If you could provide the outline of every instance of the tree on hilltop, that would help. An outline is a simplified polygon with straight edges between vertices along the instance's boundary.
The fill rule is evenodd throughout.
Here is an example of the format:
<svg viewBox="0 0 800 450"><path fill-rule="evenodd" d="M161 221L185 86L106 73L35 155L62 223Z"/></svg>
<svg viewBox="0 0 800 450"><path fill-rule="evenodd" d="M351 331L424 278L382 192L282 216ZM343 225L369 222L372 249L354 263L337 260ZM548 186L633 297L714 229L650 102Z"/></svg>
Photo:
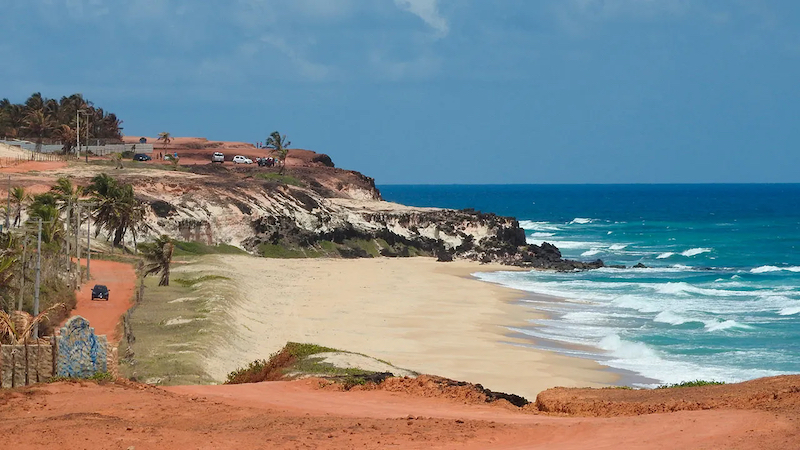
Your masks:
<svg viewBox="0 0 800 450"><path fill-rule="evenodd" d="M94 203L93 218L97 226L95 236L99 233L101 229L107 230L109 234L113 233L113 245L117 247L121 246L124 235L129 230L133 231L135 236L136 228L143 219L143 205L135 197L132 185L120 183L115 178L103 173L93 178L86 191L92 195Z"/></svg>
<svg viewBox="0 0 800 450"><path fill-rule="evenodd" d="M274 131L266 140L265 147L271 149L271 153L275 154L280 162L281 167L278 174L283 174L285 170L285 160L288 153L291 142L287 140L286 135L280 135L279 131Z"/></svg>
<svg viewBox="0 0 800 450"><path fill-rule="evenodd" d="M164 142L163 149L166 149L168 144L171 142L171 134L168 132L160 132L157 140L159 141L163 141Z"/></svg>

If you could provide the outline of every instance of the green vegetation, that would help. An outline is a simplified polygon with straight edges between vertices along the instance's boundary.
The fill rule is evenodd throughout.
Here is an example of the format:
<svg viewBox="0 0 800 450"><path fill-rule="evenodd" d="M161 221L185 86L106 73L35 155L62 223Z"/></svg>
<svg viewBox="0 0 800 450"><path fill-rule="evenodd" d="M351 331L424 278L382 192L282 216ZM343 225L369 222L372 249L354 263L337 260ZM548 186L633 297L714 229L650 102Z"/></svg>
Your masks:
<svg viewBox="0 0 800 450"><path fill-rule="evenodd" d="M113 375L107 372L99 372L87 378L82 378L68 377L58 376L52 377L46 381L48 383L63 382L94 381L102 384L108 382L113 382L115 379Z"/></svg>
<svg viewBox="0 0 800 450"><path fill-rule="evenodd" d="M278 244L263 243L258 246L258 252L262 257L271 258L305 258L310 256L308 252L301 248L295 247L291 247Z"/></svg>
<svg viewBox="0 0 800 450"><path fill-rule="evenodd" d="M214 275L204 275L204 276L188 279L184 278L180 278L173 280L177 283L185 287L192 287L199 283L216 280L230 280L230 278L224 276Z"/></svg>
<svg viewBox="0 0 800 450"><path fill-rule="evenodd" d="M345 390L357 385L363 385L369 383L379 383L392 374L378 373L357 368L346 368L338 367L330 363L324 362L324 358L315 356L324 353L336 352L362 356L366 355L339 350L314 344L288 342L281 350L271 355L269 359L253 361L247 366L229 373L226 384L254 383L264 381L271 381L304 376L314 376L329 379L343 384ZM392 365L384 361L377 360L388 365Z"/></svg>
<svg viewBox="0 0 800 450"><path fill-rule="evenodd" d="M190 242L173 240L174 248L174 255L177 256L198 255L217 254L240 254L245 255L248 253L237 247L226 244L219 244L213 246L196 242Z"/></svg>
<svg viewBox="0 0 800 450"><path fill-rule="evenodd" d="M720 381L695 380L693 381L687 381L679 383L671 384L666 384L656 387L656 389L665 389L678 388L695 387L713 385L723 385L727 383Z"/></svg>
<svg viewBox="0 0 800 450"><path fill-rule="evenodd" d="M146 264L142 270L142 276L146 276L153 273L161 273L159 286L169 286L170 269L174 247L171 239L167 235L162 235L150 244L142 244L141 246Z"/></svg>
<svg viewBox="0 0 800 450"><path fill-rule="evenodd" d="M302 181L292 176L279 173L258 173L255 177L268 181L272 181L277 182L283 184L301 187L303 187L306 185Z"/></svg>
<svg viewBox="0 0 800 450"><path fill-rule="evenodd" d="M289 149L288 147L292 144L287 139L286 135L282 135L277 131L273 131L266 140L265 145L266 148L271 149L271 153L274 153L280 162L280 167L279 174L283 175L285 168L285 159L288 154Z"/></svg>
<svg viewBox="0 0 800 450"><path fill-rule="evenodd" d="M137 231L143 220L144 214L144 205L135 197L132 185L120 183L117 179L103 173L92 178L91 183L85 191L91 195L94 204L93 217L97 227L96 235L102 228L114 234L113 243L114 247L120 247L124 236L128 230L132 231L135 246Z"/></svg>
<svg viewBox="0 0 800 450"><path fill-rule="evenodd" d="M0 136L33 140L39 148L45 140L55 140L63 142L63 154L69 154L76 148L78 132L83 140L95 138L119 141L122 135L122 121L117 118L115 114L106 112L101 108L96 108L92 102L87 100L80 94L74 94L68 97L64 96L59 100L46 98L39 93L34 93L22 104L14 104L5 98L0 101ZM78 115L81 111L80 130L78 130Z"/></svg>
<svg viewBox="0 0 800 450"><path fill-rule="evenodd" d="M157 140L159 141L163 141L163 145L162 149L166 149L168 145L171 141L171 134L168 132L160 132Z"/></svg>
<svg viewBox="0 0 800 450"><path fill-rule="evenodd" d="M224 323L221 312L224 308L223 299L235 289L228 278L193 269L195 262L202 266L202 257L185 263L173 264L176 276L169 286L159 286L155 278L146 277L144 294L130 318L129 325L136 339L128 349L120 348L120 355L127 355L120 363L121 375L148 383L163 385L192 384L209 384L215 381L204 369L203 355L207 355L218 342L218 338L223 332Z"/></svg>

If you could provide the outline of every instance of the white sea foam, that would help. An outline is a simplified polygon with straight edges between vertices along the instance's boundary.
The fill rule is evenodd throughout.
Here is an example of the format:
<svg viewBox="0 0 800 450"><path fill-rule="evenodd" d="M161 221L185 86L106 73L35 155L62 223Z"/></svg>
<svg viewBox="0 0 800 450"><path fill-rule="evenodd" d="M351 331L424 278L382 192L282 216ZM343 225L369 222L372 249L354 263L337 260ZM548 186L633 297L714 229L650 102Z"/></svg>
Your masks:
<svg viewBox="0 0 800 450"><path fill-rule="evenodd" d="M755 268L750 271L751 273L756 274L774 272L784 271L795 272L800 272L800 267L796 266L788 267L781 267L766 265L767 266L762 266Z"/></svg>
<svg viewBox="0 0 800 450"><path fill-rule="evenodd" d="M739 323L734 320L727 320L723 321L705 321L705 327L707 331L719 331L734 328L748 329L753 327L747 326L749 325Z"/></svg>
<svg viewBox="0 0 800 450"><path fill-rule="evenodd" d="M676 253L672 252L664 252L657 256L657 259L665 259L670 257L674 255Z"/></svg>
<svg viewBox="0 0 800 450"><path fill-rule="evenodd" d="M535 238L540 238L551 237L555 235L555 233L549 232L533 232L530 237Z"/></svg>
<svg viewBox="0 0 800 450"><path fill-rule="evenodd" d="M572 224L587 224L592 222L593 220L594 219L586 218L575 218L569 223Z"/></svg>
<svg viewBox="0 0 800 450"><path fill-rule="evenodd" d="M673 325L679 325L690 322L696 322L696 320L690 318L684 317L670 311L663 311L656 315L656 317L652 320L656 322L667 323Z"/></svg>
<svg viewBox="0 0 800 450"><path fill-rule="evenodd" d="M621 250L627 247L629 245L627 244L614 244L609 247L609 250L615 250L613 251L620 250Z"/></svg>
<svg viewBox="0 0 800 450"><path fill-rule="evenodd" d="M781 309L778 313L778 314L782 316L786 316L800 314L800 306L795 306L793 307L786 307Z"/></svg>
<svg viewBox="0 0 800 450"><path fill-rule="evenodd" d="M581 256L582 256L586 257L595 255L603 251L602 250L602 249L597 248L593 248L589 250L582 253Z"/></svg>
<svg viewBox="0 0 800 450"><path fill-rule="evenodd" d="M682 256L689 257L695 256L703 253L707 253L712 251L712 249L710 248L692 248L681 253Z"/></svg>
<svg viewBox="0 0 800 450"><path fill-rule="evenodd" d="M554 245L560 249L587 249L601 245L600 243L596 242L568 241L557 241L555 240L529 237L525 239L528 244L541 245L544 241Z"/></svg>
<svg viewBox="0 0 800 450"><path fill-rule="evenodd" d="M738 382L755 378L779 375L783 373L778 371L757 369L738 369L727 367L702 366L689 362L672 360L653 349L642 343L632 342L622 339L614 333L601 339L597 346L606 351L611 359L601 362L612 367L637 372L647 377L655 379L662 383L677 383L697 379L716 380L728 382Z"/></svg>
<svg viewBox="0 0 800 450"><path fill-rule="evenodd" d="M556 224L551 223L547 222L524 220L520 220L519 223L520 227L526 230L533 231L559 231L561 228Z"/></svg>

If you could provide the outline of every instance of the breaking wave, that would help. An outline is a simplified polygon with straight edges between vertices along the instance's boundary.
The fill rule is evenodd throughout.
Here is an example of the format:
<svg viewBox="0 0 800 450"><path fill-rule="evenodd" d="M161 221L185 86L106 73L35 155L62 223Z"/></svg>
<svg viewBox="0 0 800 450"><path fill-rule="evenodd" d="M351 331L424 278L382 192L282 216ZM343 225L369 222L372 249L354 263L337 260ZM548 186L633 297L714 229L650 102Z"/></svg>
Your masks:
<svg viewBox="0 0 800 450"><path fill-rule="evenodd" d="M682 256L689 257L695 256L703 253L707 253L712 251L712 249L710 248L692 248L681 253Z"/></svg>

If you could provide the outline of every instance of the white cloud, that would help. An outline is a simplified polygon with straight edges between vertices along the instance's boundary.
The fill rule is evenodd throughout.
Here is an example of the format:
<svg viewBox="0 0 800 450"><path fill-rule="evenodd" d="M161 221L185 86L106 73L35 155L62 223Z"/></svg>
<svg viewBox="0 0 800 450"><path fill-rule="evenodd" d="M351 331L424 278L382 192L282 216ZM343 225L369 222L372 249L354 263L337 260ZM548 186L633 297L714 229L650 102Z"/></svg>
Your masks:
<svg viewBox="0 0 800 450"><path fill-rule="evenodd" d="M264 35L260 40L270 45L276 49L290 60L296 72L302 77L309 80L320 81L327 79L332 74L332 68L325 65L316 63L311 61L302 54L296 46L290 44L283 37L276 35Z"/></svg>
<svg viewBox="0 0 800 450"><path fill-rule="evenodd" d="M438 0L394 0L395 4L402 9L416 15L437 32L441 36L447 35L449 31L449 27L447 21L440 15L438 7Z"/></svg>

